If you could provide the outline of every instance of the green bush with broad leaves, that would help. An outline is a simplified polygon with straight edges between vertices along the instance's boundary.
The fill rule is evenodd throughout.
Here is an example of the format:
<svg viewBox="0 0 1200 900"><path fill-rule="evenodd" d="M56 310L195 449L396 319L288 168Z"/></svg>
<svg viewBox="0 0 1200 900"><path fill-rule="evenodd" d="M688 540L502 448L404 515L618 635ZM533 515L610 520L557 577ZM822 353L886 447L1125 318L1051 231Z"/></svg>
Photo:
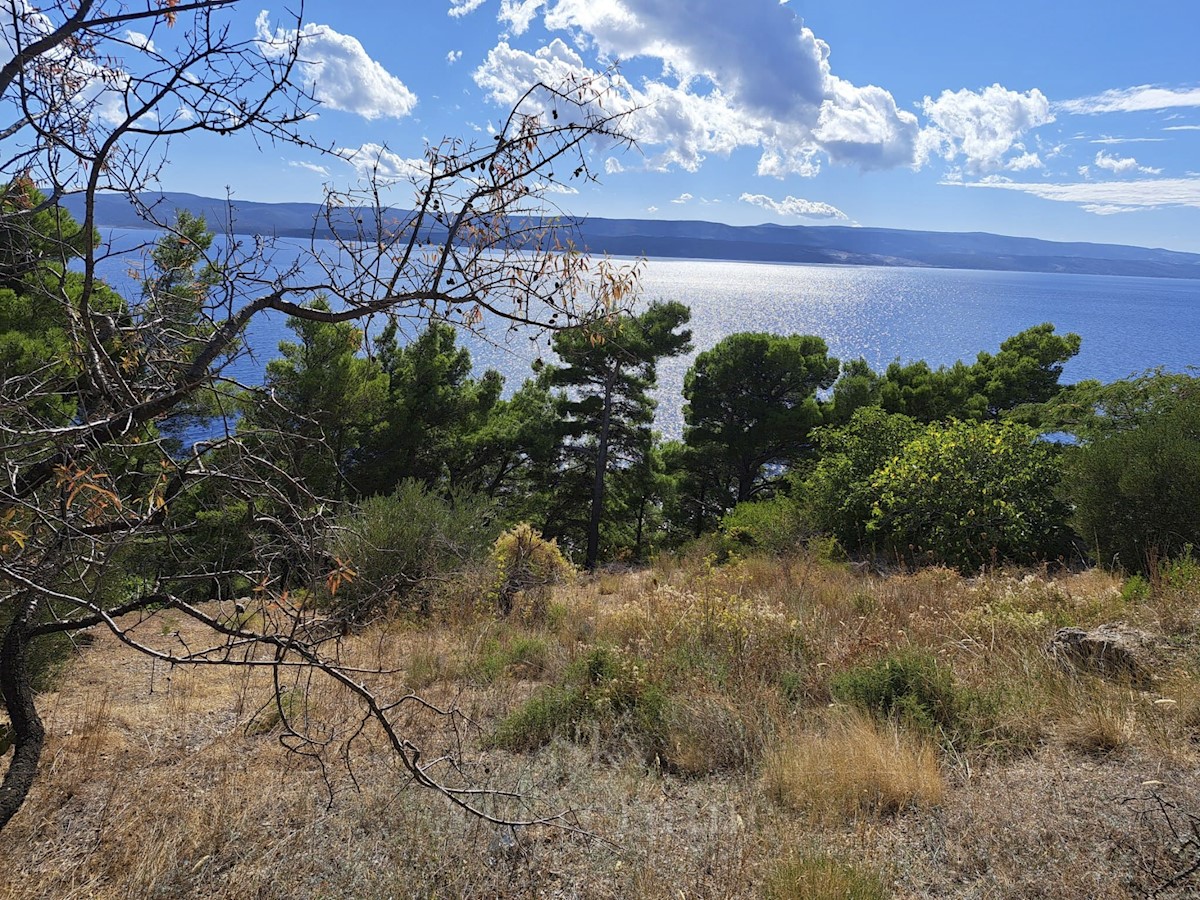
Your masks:
<svg viewBox="0 0 1200 900"><path fill-rule="evenodd" d="M1068 509L1056 492L1061 478L1059 447L1041 440L1035 430L1016 423L988 421L976 423L953 421L928 426L871 476L870 485L874 500L866 532L908 561L942 563L968 572L998 561L1029 563L1058 558L1069 549L1066 521Z"/></svg>

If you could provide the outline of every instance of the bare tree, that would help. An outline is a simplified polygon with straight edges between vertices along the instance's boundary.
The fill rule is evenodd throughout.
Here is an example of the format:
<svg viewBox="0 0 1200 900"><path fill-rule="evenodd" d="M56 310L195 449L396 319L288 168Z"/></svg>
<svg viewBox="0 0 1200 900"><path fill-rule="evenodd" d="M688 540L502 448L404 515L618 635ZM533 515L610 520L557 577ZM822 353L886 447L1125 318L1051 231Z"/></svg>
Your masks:
<svg viewBox="0 0 1200 900"><path fill-rule="evenodd" d="M45 740L29 663L38 642L102 626L134 650L170 664L266 667L273 675L286 744L322 759L367 732L379 734L410 776L466 809L499 821L494 792L470 784L449 754L428 761L404 732L411 707L455 721L455 714L410 695L384 697L385 669L355 669L341 661L339 636L292 593L298 585L336 587L352 569L321 549L336 504L314 494L286 460L260 453L261 440L233 425L231 397L237 386L223 374L252 322L271 311L328 324L381 317L558 328L622 306L636 272L580 254L549 216L541 191L558 178L588 178L587 142L623 143L623 112L604 81L532 86L486 145L448 141L425 152L410 210L388 210L386 184L329 196L326 215L302 260L280 265L267 238L194 246L194 234L146 201L172 142L198 132L245 135L318 149L300 130L316 104L298 74L304 38L300 15L274 38L238 39L226 15L234 0L57 1L37 10L22 0L0 3L0 38L10 56L0 69L0 168L0 295L26 299L32 351L0 356L0 621L3 633L0 681L14 751L0 786L0 829L17 813L34 780ZM148 278L141 297L118 297L96 274L109 249L95 237L95 200L100 191L118 191L189 252L186 265L204 267L203 279ZM283 701L288 688L306 691L317 677L352 695L358 713L346 722L314 722ZM222 513L240 515L253 530L255 545L236 554L195 554L205 518ZM204 628L209 640L198 647L144 625L163 606ZM181 443L172 421L201 412L212 422L204 437ZM238 603L219 592L209 601L208 586L236 578L257 586ZM71 229L57 207L70 196L82 199L82 229ZM249 387L250 402L270 405L273 397Z"/></svg>

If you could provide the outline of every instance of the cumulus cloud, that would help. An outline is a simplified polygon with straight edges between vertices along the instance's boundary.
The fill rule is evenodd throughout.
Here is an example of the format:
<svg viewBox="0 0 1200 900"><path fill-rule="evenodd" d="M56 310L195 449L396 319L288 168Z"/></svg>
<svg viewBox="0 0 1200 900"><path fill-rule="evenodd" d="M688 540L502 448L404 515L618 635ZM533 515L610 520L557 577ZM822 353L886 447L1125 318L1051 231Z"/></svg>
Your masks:
<svg viewBox="0 0 1200 900"><path fill-rule="evenodd" d="M847 219L846 214L839 209L827 203L788 196L778 201L766 195L743 193L739 199L744 202L752 204L768 210L779 216L798 216L810 218Z"/></svg>
<svg viewBox="0 0 1200 900"><path fill-rule="evenodd" d="M888 168L913 163L919 135L917 117L911 113L899 110L891 94L876 86L857 87L836 76L829 76L828 83L830 97L822 104L817 125L812 134L816 142L835 162L853 163L864 169Z"/></svg>
<svg viewBox="0 0 1200 900"><path fill-rule="evenodd" d="M580 51L594 52L601 59L647 59L661 63L661 75L633 84L618 78L613 82L632 114L630 128L644 147L659 149L646 160L649 167L697 169L708 154L728 154L742 146L760 149L759 173L779 176L816 174L820 168L819 153L837 162L872 168L913 163L919 131L916 116L898 108L891 94L879 87L855 85L831 73L829 46L815 35L790 8L773 0L752 0L734 5L724 0L694 0L683 15L678 4L657 0L502 0L500 18L513 34L521 34L538 14L547 30L566 33L571 44L558 38L531 55L500 43L477 73L476 79L500 103L531 82L527 76L571 69L584 78L595 74L580 58Z"/></svg>
<svg viewBox="0 0 1200 900"><path fill-rule="evenodd" d="M476 10L486 2L486 0L450 0L450 7L447 14L452 17L461 17L470 14Z"/></svg>
<svg viewBox="0 0 1200 900"><path fill-rule="evenodd" d="M559 84L572 80L589 79L607 93L603 108L595 111L605 114L625 112L630 115L628 127L633 137L646 149L658 147L660 152L647 156L647 167L664 170L675 164L688 171L696 171L707 154L714 152L727 153L739 145L752 142L751 130L739 126L742 120L718 92L703 97L659 83L649 83L641 91L619 75L595 72L589 69L579 54L559 38L531 53L513 48L505 41L492 49L474 75L476 83L501 105L511 105L521 98L527 86L536 82Z"/></svg>
<svg viewBox="0 0 1200 900"><path fill-rule="evenodd" d="M962 183L962 187L997 189L1026 193L1043 199L1076 204L1090 213L1102 215L1166 207L1183 207L1200 208L1200 178L1175 178L1117 181L1097 181L1049 184L1007 181L1003 182L979 181Z"/></svg>
<svg viewBox="0 0 1200 900"><path fill-rule="evenodd" d="M1034 168L1044 168L1044 164L1039 155L1035 152L1026 152L1018 156L1009 159L1005 165L1006 169L1014 171L1022 171Z"/></svg>
<svg viewBox="0 0 1200 900"><path fill-rule="evenodd" d="M998 168L1006 164L1005 156L1018 147L1022 137L1030 130L1055 120L1049 102L1041 91L1036 89L1021 93L994 84L980 91L945 91L935 100L927 95L921 107L931 124L921 131L917 158L922 162L935 154L950 162L962 156L968 170L976 173Z"/></svg>
<svg viewBox="0 0 1200 900"><path fill-rule="evenodd" d="M402 180L417 182L425 181L430 173L428 160L401 157L380 144L368 141L357 148L338 148L335 153L356 169L360 178L386 183Z"/></svg>
<svg viewBox="0 0 1200 900"><path fill-rule="evenodd" d="M1143 166L1139 165L1134 157L1119 158L1102 150L1096 154L1094 163L1097 168L1107 170L1119 175L1124 174L1137 173L1154 175L1161 174L1162 169Z"/></svg>
<svg viewBox="0 0 1200 900"><path fill-rule="evenodd" d="M1058 102L1054 106L1056 110L1066 113L1090 115L1117 112L1135 112L1184 107L1200 107L1200 87L1172 89L1146 85L1110 90L1097 95Z"/></svg>
<svg viewBox="0 0 1200 900"><path fill-rule="evenodd" d="M453 64L460 60L462 56L462 50L452 50L447 53L446 60L448 64Z"/></svg>
<svg viewBox="0 0 1200 900"><path fill-rule="evenodd" d="M299 33L302 50L300 55L299 72L301 80L311 86L314 97L322 104L333 109L357 114L369 120L381 118L401 118L410 114L417 103L417 97L405 84L368 55L364 47L355 37L342 34L327 26L308 24ZM278 29L273 33L269 30L268 15L264 10L258 17L256 23L260 50L267 58L277 58L286 54L289 44L298 38L295 30Z"/></svg>
<svg viewBox="0 0 1200 900"><path fill-rule="evenodd" d="M521 35L526 31L541 7L545 6L545 0L502 0L498 17L500 21L508 25L512 34Z"/></svg>
<svg viewBox="0 0 1200 900"><path fill-rule="evenodd" d="M624 167L620 160L615 157L607 157L605 160L604 166L606 174L618 174L624 171Z"/></svg>
<svg viewBox="0 0 1200 900"><path fill-rule="evenodd" d="M671 203L679 205L686 204L694 199L692 194L684 192L678 197L670 201Z"/></svg>

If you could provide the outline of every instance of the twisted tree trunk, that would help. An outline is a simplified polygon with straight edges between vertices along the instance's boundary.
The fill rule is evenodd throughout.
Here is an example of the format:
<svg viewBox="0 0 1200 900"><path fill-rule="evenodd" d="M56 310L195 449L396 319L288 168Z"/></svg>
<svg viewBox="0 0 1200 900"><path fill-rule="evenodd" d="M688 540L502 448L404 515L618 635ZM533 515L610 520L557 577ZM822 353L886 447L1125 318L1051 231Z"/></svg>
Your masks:
<svg viewBox="0 0 1200 900"><path fill-rule="evenodd" d="M0 831L4 828L23 803L33 784L44 744L45 730L36 710L27 657L29 623L36 609L37 600L32 598L20 603L16 614L6 629L0 653L0 689L10 721L13 755L0 787Z"/></svg>

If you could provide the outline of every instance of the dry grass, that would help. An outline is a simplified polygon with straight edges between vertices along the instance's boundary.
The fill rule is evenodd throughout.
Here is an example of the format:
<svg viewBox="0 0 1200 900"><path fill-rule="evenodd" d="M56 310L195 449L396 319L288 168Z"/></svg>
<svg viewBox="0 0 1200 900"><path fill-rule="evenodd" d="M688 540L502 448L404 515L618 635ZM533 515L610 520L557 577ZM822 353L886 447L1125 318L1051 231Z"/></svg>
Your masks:
<svg viewBox="0 0 1200 900"><path fill-rule="evenodd" d="M891 815L911 807L934 807L945 797L946 785L939 766L937 749L927 738L906 732L893 723L881 723L859 714L840 716L821 731L801 731L784 738L764 762L762 779L766 795L781 806L802 813L815 824Z"/></svg>
<svg viewBox="0 0 1200 900"><path fill-rule="evenodd" d="M858 896L1123 897L1152 891L1186 863L1147 791L1160 792L1181 812L1199 812L1200 679L1192 666L1197 642L1184 587L1128 598L1109 574L994 573L969 580L939 569L883 577L801 556L713 567L702 558L664 557L651 569L585 578L557 589L539 616L497 621L464 581L429 619L396 620L346 640L341 653L350 662L389 669L374 684L387 697L414 691L463 713L456 727L414 705L397 710L398 724L431 758L450 753L473 784L516 790L524 797L507 812L577 811L574 821L597 837L551 828L523 829L511 848L504 833L455 813L402 777L373 733L351 748L348 772L336 753L356 716L351 697L328 685L298 683L285 713L310 716L332 743L327 780L314 762L285 752L266 677L245 670L163 670L101 635L69 668L58 692L39 699L51 735L35 792L0 838L0 898L528 896L701 898ZM827 708L832 676L903 650L932 654L965 688L996 699L994 730L951 752L890 723ZM659 754L646 754L644 736L597 721L527 753L488 749L497 724L545 686L559 685L595 648L611 648L662 695L653 725ZM1147 688L1066 674L1046 661L1043 650L1056 627L1120 620L1151 631L1170 621L1172 657ZM182 624L164 620L146 625L169 635ZM1194 896L1200 885L1186 883L1177 896Z"/></svg>
<svg viewBox="0 0 1200 900"><path fill-rule="evenodd" d="M769 900L884 900L890 895L879 876L873 872L864 870L849 862L828 856L792 857L781 862L768 874L763 886L763 896Z"/></svg>

